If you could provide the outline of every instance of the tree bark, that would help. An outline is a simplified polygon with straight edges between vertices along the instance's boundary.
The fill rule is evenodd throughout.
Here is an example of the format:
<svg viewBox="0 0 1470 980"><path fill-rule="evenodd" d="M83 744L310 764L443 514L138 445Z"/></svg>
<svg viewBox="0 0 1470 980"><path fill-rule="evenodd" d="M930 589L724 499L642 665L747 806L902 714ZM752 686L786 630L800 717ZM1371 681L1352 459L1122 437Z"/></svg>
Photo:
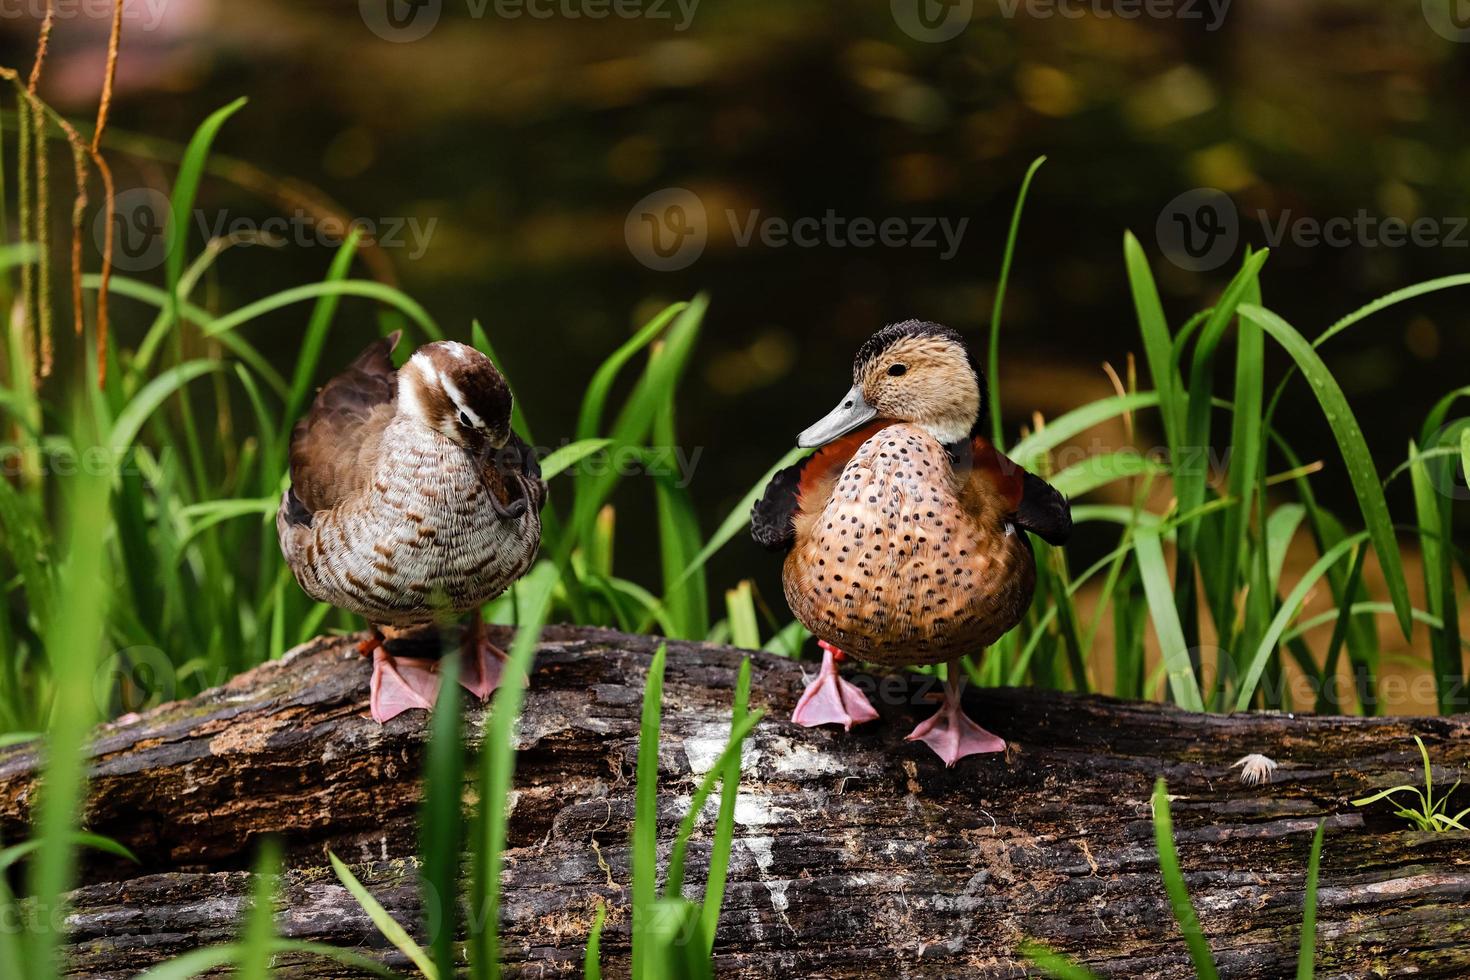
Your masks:
<svg viewBox="0 0 1470 980"><path fill-rule="evenodd" d="M1418 777L1413 733L1425 738L1440 786L1454 783L1470 755L1467 718L1359 718L1189 714L1164 706L1030 690L970 690L970 714L1011 743L1005 755L967 758L951 770L903 734L930 712L928 679L901 675L864 680L883 720L851 731L798 728L786 720L804 684L799 663L753 653L753 705L770 709L747 746L729 883L715 948L720 977L1025 977L1017 944L1037 938L1109 976L1175 979L1193 974L1158 873L1149 802L1155 778L1168 779L1181 863L1223 977L1279 978L1294 973L1308 850L1317 820L1327 819L1318 922L1318 977L1470 976L1470 857L1463 834L1415 833L1384 804L1356 809L1349 800ZM262 835L279 834L288 854L279 927L283 935L344 945L405 967L326 867L328 849L346 860L387 908L420 936L415 820L427 717L414 711L380 727L365 716L369 667L347 638L317 640L203 695L99 728L93 750L87 826L134 849L142 866L90 854L69 915L71 975L121 979L190 948L231 939L249 892L252 855ZM518 735L519 758L505 874L504 953L511 976L580 976L582 951L599 899L610 909L603 942L605 974L627 974L630 836L641 693L655 639L590 629L551 628L543 638ZM740 650L670 642L659 766L660 863L698 780L725 742ZM23 838L35 784L35 750L25 745L0 752L0 829L9 841ZM1248 789L1230 764L1247 753L1263 753L1281 763L1271 784ZM715 803L711 803L690 850L689 893L701 893ZM348 977L344 967L303 956L282 958L282 977ZM485 713L476 705L466 714L467 741L478 743ZM1461 789L1450 811L1470 805Z"/></svg>

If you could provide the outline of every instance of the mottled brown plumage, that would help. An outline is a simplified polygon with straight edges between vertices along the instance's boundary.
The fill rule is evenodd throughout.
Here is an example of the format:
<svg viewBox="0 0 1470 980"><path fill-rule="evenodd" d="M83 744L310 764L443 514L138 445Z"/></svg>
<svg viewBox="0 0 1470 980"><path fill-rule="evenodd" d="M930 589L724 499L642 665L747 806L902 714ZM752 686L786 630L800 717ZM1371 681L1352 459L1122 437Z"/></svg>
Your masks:
<svg viewBox="0 0 1470 980"><path fill-rule="evenodd" d="M766 547L788 550L782 580L792 612L820 641L826 653L822 670L793 715L802 724L853 723L876 715L858 690L837 676L836 664L844 652L888 666L950 664L945 707L915 732L949 763L968 753L999 750L1005 744L968 720L958 708L958 660L968 653L977 655L1020 622L1032 600L1037 572L1027 529L1056 544L1065 540L1072 526L1066 500L1043 481L1015 465L978 433L985 385L973 358L957 333L933 324L910 321L884 328L862 346L853 365L853 386L834 411L800 435L799 444L820 447L806 460L776 475L752 515L752 535Z"/></svg>
<svg viewBox="0 0 1470 980"><path fill-rule="evenodd" d="M1031 547L1008 519L1014 510L981 469L972 467L957 473L946 450L922 428L900 422L882 428L862 441L835 479L823 479L799 496L794 545L782 569L785 593L794 615L820 638L861 659L890 666L942 663L988 646L1019 622L1032 598L1036 574Z"/></svg>
<svg viewBox="0 0 1470 980"><path fill-rule="evenodd" d="M538 549L544 488L532 453L509 430L511 396L503 378L484 354L452 341L430 344L418 349L399 372L388 358L399 337L397 333L371 346L321 390L307 416L294 428L290 453L291 481L277 514L277 527L283 555L303 589L311 596L363 616L377 630L412 630L478 609L528 570ZM493 663L466 670L467 685L482 695L494 686ZM380 659L373 686L375 716L421 704L379 705L380 674L396 665ZM431 702L432 681L419 677L415 691ZM477 617L471 641L480 641Z"/></svg>

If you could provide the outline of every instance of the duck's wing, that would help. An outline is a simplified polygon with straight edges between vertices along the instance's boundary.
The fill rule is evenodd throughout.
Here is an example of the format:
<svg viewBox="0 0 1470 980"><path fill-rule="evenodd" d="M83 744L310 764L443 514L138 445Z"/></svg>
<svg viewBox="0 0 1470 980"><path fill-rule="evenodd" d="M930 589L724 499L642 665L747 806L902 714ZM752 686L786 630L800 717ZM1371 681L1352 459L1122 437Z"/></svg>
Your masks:
<svg viewBox="0 0 1470 980"><path fill-rule="evenodd" d="M833 483L856 452L873 434L892 424L892 420L876 420L818 449L811 455L793 465L777 471L752 509L751 533L754 540L767 550L780 551L789 548L795 540L795 517L802 511L814 509L830 495Z"/></svg>
<svg viewBox="0 0 1470 980"><path fill-rule="evenodd" d="M333 507L348 495L362 488L369 479L383 432L394 415L396 404L396 374L389 356L402 336L400 330L368 346L344 371L326 384L319 392L307 414L293 428L289 455L291 484L281 508L290 523L309 523L311 514Z"/></svg>
<svg viewBox="0 0 1470 980"><path fill-rule="evenodd" d="M977 491L986 505L995 507L1017 526L1034 533L1049 544L1063 545L1070 536L1073 524L1068 500L1045 480L1021 467L1002 453L985 437L973 436L966 447L969 459L956 458L956 468L968 467L970 485Z"/></svg>

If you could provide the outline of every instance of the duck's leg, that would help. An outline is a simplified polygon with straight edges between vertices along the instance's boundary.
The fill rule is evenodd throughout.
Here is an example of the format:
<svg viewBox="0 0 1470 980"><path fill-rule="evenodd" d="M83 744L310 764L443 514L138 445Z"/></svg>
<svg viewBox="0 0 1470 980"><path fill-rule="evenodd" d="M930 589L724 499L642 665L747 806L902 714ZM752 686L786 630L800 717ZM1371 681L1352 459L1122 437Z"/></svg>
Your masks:
<svg viewBox="0 0 1470 980"><path fill-rule="evenodd" d="M854 725L876 720L879 716L861 690L841 677L837 666L845 657L842 651L825 641L818 641L824 652L823 662L816 679L807 686L792 715L792 720L799 725L810 727L828 723L842 724L847 731Z"/></svg>
<svg viewBox="0 0 1470 980"><path fill-rule="evenodd" d="M439 685L436 661L409 657L392 657L384 646L382 634L374 629L373 638L359 645L360 652L373 654L373 668L370 686L370 708L373 719L381 725L406 710L418 708L431 709L437 696Z"/></svg>
<svg viewBox="0 0 1470 980"><path fill-rule="evenodd" d="M471 621L466 631L461 653L460 684L482 701L488 698L499 684L507 655L486 636L482 614L477 608L472 614Z"/></svg>
<svg viewBox="0 0 1470 980"><path fill-rule="evenodd" d="M966 679L961 662L957 659L948 663L944 698L939 710L934 716L919 724L906 739L924 741L949 767L967 755L1004 751L1006 744L1004 740L980 727L965 714L961 706L960 695Z"/></svg>

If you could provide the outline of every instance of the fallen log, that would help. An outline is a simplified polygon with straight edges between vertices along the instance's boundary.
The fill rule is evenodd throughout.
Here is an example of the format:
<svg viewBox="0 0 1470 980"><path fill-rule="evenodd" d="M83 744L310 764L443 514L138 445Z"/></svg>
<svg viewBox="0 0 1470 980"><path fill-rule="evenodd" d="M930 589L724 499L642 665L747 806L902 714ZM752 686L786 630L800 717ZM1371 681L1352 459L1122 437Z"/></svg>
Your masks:
<svg viewBox="0 0 1470 980"><path fill-rule="evenodd" d="M1463 833L1415 833L1384 804L1358 809L1349 800L1417 777L1413 733L1423 736L1445 787L1470 757L1467 717L1371 719L1264 714L1200 716L1163 706L1030 690L970 690L968 710L1012 745L1005 755L965 759L952 770L902 735L931 711L928 679L902 675L867 681L883 720L851 731L799 729L785 720L803 686L802 664L753 653L753 703L771 709L747 746L728 889L715 949L720 977L1020 977L1028 974L1017 944L1038 938L1108 976L1174 979L1193 975L1158 874L1149 803L1155 777L1168 779L1182 866L1224 977L1277 978L1294 973L1307 855L1317 820L1329 821L1320 886L1318 977L1470 976L1470 856ZM278 928L287 936L345 945L406 968L326 867L328 849L347 860L389 911L421 936L415 823L426 716L411 712L380 728L366 716L368 665L348 637L317 640L203 695L99 728L93 747L87 825L136 851L142 866L88 855L83 884L71 895L69 962L72 976L121 979L188 949L232 938L249 892L251 858L262 835L279 834L288 856ZM603 946L607 975L626 974L633 777L643 679L657 640L592 629L552 628L544 635L518 736L519 758L505 874L504 953L511 976L580 976L582 950L599 899L610 908ZM740 650L671 642L659 766L661 862L695 785L725 742ZM24 837L38 759L32 746L0 751L0 829L8 841ZM1261 752L1281 764L1269 785L1243 787L1231 762ZM348 977L343 966L303 957L283 957L281 977ZM705 817L690 851L688 889L701 890L713 819ZM477 705L466 714L467 740L478 743L485 713Z"/></svg>

